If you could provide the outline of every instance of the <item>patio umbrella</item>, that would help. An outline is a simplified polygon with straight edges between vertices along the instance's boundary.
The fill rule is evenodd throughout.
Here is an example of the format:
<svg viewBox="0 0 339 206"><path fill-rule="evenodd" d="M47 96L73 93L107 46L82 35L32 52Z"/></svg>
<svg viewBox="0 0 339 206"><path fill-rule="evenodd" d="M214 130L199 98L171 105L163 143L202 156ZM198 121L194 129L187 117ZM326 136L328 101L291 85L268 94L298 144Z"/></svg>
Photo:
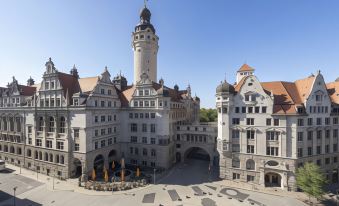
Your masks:
<svg viewBox="0 0 339 206"><path fill-rule="evenodd" d="M96 177L96 173L94 168L92 171L92 176L91 174L92 181L95 181Z"/></svg>
<svg viewBox="0 0 339 206"><path fill-rule="evenodd" d="M125 178L124 169L122 169L121 172L121 182L124 182Z"/></svg>
<svg viewBox="0 0 339 206"><path fill-rule="evenodd" d="M139 167L137 167L136 174L137 177L141 176L140 175L140 171Z"/></svg>
<svg viewBox="0 0 339 206"><path fill-rule="evenodd" d="M108 182L108 173L106 169L104 171L104 178L105 182Z"/></svg>

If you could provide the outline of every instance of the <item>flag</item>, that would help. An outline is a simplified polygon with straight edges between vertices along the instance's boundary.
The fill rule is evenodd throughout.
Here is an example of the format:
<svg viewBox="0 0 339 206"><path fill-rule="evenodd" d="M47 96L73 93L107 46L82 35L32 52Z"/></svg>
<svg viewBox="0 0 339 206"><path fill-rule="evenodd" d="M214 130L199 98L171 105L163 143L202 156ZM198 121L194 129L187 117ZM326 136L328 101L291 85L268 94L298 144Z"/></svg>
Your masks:
<svg viewBox="0 0 339 206"><path fill-rule="evenodd" d="M95 181L96 177L96 174L95 169L93 169L91 179L92 177L92 181Z"/></svg>
<svg viewBox="0 0 339 206"><path fill-rule="evenodd" d="M136 177L139 177L140 175L140 170L138 166L136 172Z"/></svg>

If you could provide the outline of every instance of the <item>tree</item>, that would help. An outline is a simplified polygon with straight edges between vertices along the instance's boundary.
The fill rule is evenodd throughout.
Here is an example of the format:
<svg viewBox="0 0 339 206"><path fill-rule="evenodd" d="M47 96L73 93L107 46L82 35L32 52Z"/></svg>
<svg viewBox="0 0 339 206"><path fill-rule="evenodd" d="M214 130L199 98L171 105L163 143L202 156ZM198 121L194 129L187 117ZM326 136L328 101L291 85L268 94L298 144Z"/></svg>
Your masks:
<svg viewBox="0 0 339 206"><path fill-rule="evenodd" d="M314 197L318 199L322 198L323 194L325 193L324 188L324 187L327 183L326 179L324 175L320 169L320 167L313 163L306 163L304 166L297 169L296 176L297 186L301 189L309 196L309 201L311 197Z"/></svg>
<svg viewBox="0 0 339 206"><path fill-rule="evenodd" d="M214 109L208 109L202 108L200 111L200 121L203 122L213 122L217 121L217 111Z"/></svg>

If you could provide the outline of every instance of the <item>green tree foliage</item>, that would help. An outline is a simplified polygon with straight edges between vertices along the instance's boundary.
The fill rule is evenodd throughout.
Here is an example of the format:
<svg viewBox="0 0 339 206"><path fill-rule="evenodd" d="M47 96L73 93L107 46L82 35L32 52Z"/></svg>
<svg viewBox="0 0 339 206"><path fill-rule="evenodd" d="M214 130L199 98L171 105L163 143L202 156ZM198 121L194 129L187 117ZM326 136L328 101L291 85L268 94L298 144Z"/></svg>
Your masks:
<svg viewBox="0 0 339 206"><path fill-rule="evenodd" d="M217 121L217 113L216 109L207 109L204 108L200 109L200 122L213 122Z"/></svg>
<svg viewBox="0 0 339 206"><path fill-rule="evenodd" d="M296 174L297 186L301 189L310 197L314 197L318 199L322 198L323 194L325 193L324 188L324 187L327 183L325 176L317 165L313 163L307 163L302 167L298 168Z"/></svg>

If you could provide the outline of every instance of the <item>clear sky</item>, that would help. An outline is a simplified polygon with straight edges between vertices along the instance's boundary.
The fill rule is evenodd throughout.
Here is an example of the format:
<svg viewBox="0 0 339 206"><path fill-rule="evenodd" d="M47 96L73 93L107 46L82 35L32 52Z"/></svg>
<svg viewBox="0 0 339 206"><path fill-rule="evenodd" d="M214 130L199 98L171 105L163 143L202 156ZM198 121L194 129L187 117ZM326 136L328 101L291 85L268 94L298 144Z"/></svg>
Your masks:
<svg viewBox="0 0 339 206"><path fill-rule="evenodd" d="M193 91L200 97L202 107L214 107L215 88L226 75L227 81L233 83L237 69L245 62L256 69L256 74L261 81L271 81L278 80L293 81L299 78L304 78L320 69L324 75L326 81L334 81L339 75L339 0L316 1L308 0L230 0L150 0L148 6L152 13L152 22L160 39L160 49L158 55L158 78L163 77L166 85L172 87L177 83L182 90L190 83ZM37 82L41 81L45 63L50 56L59 71L68 72L76 63L81 77L99 75L107 64L112 77L121 70L131 84L133 78L133 55L131 47L131 33L139 20L139 11L143 5L143 0L20 0L0 0L0 85L4 86L15 76L23 85L31 75Z"/></svg>

